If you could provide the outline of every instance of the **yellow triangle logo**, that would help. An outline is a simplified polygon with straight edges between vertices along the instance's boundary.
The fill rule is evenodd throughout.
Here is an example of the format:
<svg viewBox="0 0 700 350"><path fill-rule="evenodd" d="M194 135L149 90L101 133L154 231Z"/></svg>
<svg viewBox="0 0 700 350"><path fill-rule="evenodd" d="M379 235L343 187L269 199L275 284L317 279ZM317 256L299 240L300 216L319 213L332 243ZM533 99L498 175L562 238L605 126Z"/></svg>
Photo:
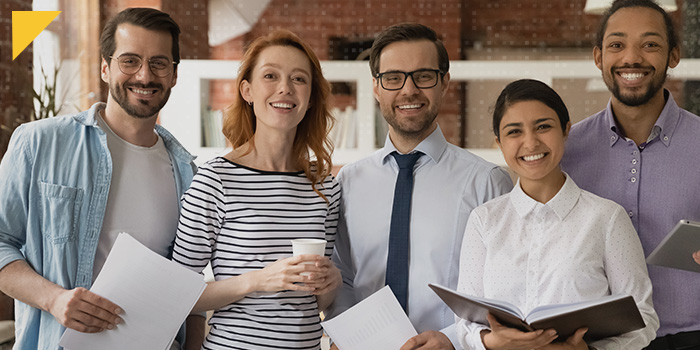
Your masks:
<svg viewBox="0 0 700 350"><path fill-rule="evenodd" d="M12 11L12 38L13 60L52 22L60 13L62 11Z"/></svg>

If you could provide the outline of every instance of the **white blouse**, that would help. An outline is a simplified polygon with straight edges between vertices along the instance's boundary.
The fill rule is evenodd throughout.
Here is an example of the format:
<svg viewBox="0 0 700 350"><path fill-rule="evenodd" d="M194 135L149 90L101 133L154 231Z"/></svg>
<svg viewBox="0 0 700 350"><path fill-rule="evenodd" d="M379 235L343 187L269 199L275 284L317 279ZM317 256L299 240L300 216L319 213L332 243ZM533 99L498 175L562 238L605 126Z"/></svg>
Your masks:
<svg viewBox="0 0 700 350"><path fill-rule="evenodd" d="M467 224L461 252L458 290L466 294L507 301L518 307L526 314L535 307L543 305L579 302L613 294L627 294L633 297L646 324L646 328L589 344L599 349L640 349L649 344L660 324L652 303L652 289L640 241L624 209L616 203L580 189L568 175L558 194L545 204L539 203L524 193L519 182L511 192L486 203L473 210ZM465 349L485 349L479 333L489 326L457 318L458 337Z"/></svg>

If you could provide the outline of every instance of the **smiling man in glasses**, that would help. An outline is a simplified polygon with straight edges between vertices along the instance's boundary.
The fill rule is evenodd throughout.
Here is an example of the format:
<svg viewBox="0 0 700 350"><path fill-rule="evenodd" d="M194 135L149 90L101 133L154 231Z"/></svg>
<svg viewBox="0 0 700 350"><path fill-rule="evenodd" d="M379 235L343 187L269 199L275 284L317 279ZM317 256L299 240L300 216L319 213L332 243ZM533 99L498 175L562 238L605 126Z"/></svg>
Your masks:
<svg viewBox="0 0 700 350"><path fill-rule="evenodd" d="M428 287L428 283L436 283L456 289L459 269L459 255L467 218L474 207L511 190L512 183L507 173L498 167L446 141L436 120L440 106L449 86L449 61L446 49L433 30L420 24L400 24L385 29L375 40L370 53L370 65L373 77L374 94L389 125L389 132L383 148L367 158L343 167L338 177L342 186L341 212L334 258L342 272L343 285L329 313L332 318L388 284L420 334L407 341L400 349L461 349L456 339L453 314Z"/></svg>
<svg viewBox="0 0 700 350"><path fill-rule="evenodd" d="M58 341L66 327L89 333L108 331L121 325L123 311L114 303L88 291L100 271L119 232L127 232L154 251L164 256L170 256L179 214L179 198L189 186L195 170L192 157L171 134L155 123L176 82L179 57L179 27L168 14L154 9L132 8L123 11L107 23L100 38L102 60L101 78L110 85L107 103L98 103L82 113L29 123L18 127L0 166L0 289L16 299L16 349L58 349ZM203 317L192 316L188 330L188 348L199 349L203 335ZM174 348L183 344L181 337Z"/></svg>

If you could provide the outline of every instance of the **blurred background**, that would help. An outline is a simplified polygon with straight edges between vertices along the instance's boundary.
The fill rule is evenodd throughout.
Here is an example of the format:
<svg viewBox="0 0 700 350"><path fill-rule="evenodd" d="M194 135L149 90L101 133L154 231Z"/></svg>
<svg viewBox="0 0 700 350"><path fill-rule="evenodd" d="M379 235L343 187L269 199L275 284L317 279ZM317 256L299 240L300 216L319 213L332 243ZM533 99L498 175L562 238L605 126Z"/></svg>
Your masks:
<svg viewBox="0 0 700 350"><path fill-rule="evenodd" d="M292 0L0 0L0 159L4 153L11 133L20 123L86 109L95 102L106 100L107 86L100 79L99 35L106 20L127 7L153 7L169 13L181 25L181 62L177 85L159 120L202 162L226 151L226 143L221 134L221 111L229 105L236 90L233 80L245 47L255 38L277 28L289 29L309 43L323 62L324 75L333 82L333 105L337 122L332 134L336 149L334 163L339 166L368 155L383 145L387 129L374 101L367 59L374 37L387 26L406 21L422 23L433 28L445 43L451 60L452 85L438 117L443 132L451 143L469 149L493 162L505 165L492 140L490 109L502 87L516 78L533 78L545 81L561 94L575 122L605 108L610 96L592 60L592 47L601 12L611 2L603 0ZM682 65L672 71L667 85L679 105L698 114L700 108L700 52L700 0L663 0L664 4L671 12L681 37ZM15 61L11 60L11 12L22 10L64 11ZM12 319L11 299L0 304L0 319Z"/></svg>

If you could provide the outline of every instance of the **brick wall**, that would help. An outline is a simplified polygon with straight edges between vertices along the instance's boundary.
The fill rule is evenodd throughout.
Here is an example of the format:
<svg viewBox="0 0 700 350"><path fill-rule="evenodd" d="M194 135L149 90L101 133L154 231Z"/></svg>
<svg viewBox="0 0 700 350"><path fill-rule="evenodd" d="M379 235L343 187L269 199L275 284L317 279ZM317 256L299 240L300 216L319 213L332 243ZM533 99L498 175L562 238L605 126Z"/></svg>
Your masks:
<svg viewBox="0 0 700 350"><path fill-rule="evenodd" d="M510 1L471 0L466 2L467 9L464 14L465 49L471 47L476 43L488 47L589 47L592 42L597 25L599 16L587 15L583 14L585 0L558 1L546 1L532 0Z"/></svg>

